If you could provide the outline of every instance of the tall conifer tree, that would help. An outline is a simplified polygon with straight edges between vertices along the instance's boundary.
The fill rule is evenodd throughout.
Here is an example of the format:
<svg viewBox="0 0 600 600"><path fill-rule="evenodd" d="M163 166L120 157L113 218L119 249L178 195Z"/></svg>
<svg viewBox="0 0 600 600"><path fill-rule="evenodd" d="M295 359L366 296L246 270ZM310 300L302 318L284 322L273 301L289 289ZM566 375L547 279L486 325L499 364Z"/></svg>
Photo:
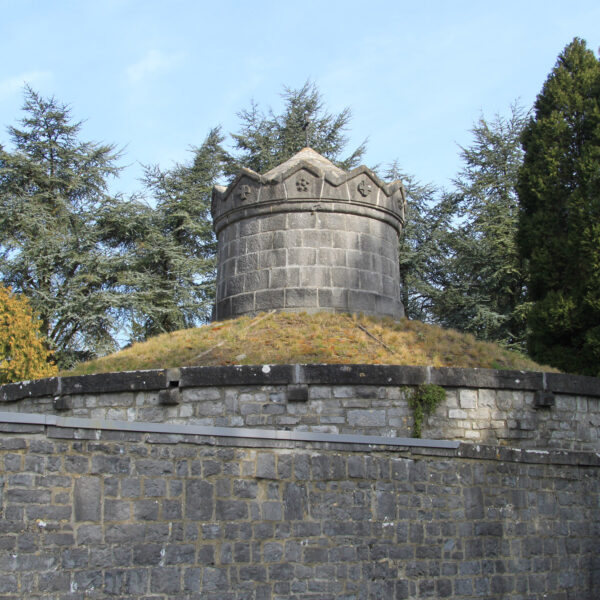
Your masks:
<svg viewBox="0 0 600 600"><path fill-rule="evenodd" d="M405 173L400 169L398 161L394 161L386 170L383 176L388 181L401 180L405 186L407 199L406 220L400 233L399 246L399 254L401 287L400 294L407 318L425 321L435 321L433 310L436 298L440 292L439 279L440 268L445 256L445 241L453 214L448 195L431 184L422 184L413 176Z"/></svg>
<svg viewBox="0 0 600 600"><path fill-rule="evenodd" d="M263 173L284 162L308 144L312 148L342 168L349 169L358 165L365 151L366 141L357 147L349 156L341 158L348 141L345 132L351 117L351 110L347 107L337 114L326 112L321 94L314 83L306 82L300 89L285 88L283 93L284 109L280 114L274 113L272 109L265 113L253 102L250 108L239 113L241 124L239 132L232 134L235 151L225 156L225 174L233 178L243 166L259 173Z"/></svg>
<svg viewBox="0 0 600 600"><path fill-rule="evenodd" d="M481 117L472 129L473 139L471 146L461 149L463 167L455 181L454 208L455 223L450 229L445 241L447 253L440 270L439 282L443 290L435 297L434 310L441 324L473 333L479 339L499 342L509 347L523 349L525 333L525 306L526 273L517 248L516 237L518 218L518 201L516 187L523 154L520 145L520 137L527 118L520 106L514 105L508 118L497 115L491 122Z"/></svg>
<svg viewBox="0 0 600 600"><path fill-rule="evenodd" d="M51 98L43 98L30 88L26 88L23 119L20 128L10 126L9 133L15 149L11 152L0 148L0 274L3 284L28 297L34 310L40 317L42 334L49 339L59 364L64 367L79 359L94 356L115 349L116 314L111 289L113 277L108 258L98 244L97 212L107 198L107 177L118 175L117 154L112 146L79 141L81 124L73 121L68 107Z"/></svg>
<svg viewBox="0 0 600 600"><path fill-rule="evenodd" d="M193 159L189 164L178 164L168 170L162 170L157 166L146 166L144 179L146 194L152 201L154 208L137 197L128 202L116 201L106 205L101 214L100 223L104 243L116 252L113 263L123 292L117 300L119 306L128 316L128 328L132 340L143 340L150 336L194 326L210 318L214 296L214 284L216 265L216 242L210 218L210 204L212 189L222 170L222 136L219 129L215 128L209 132L201 146L192 149Z"/></svg>
<svg viewBox="0 0 600 600"><path fill-rule="evenodd" d="M425 320L472 333L480 339L499 342L510 347L521 349L523 345L526 279L523 266L516 247L518 208L516 191L517 175L522 159L520 136L526 120L523 110L515 104L508 117L497 116L491 121L481 118L472 129L474 143L461 150L463 168L454 182L456 189L450 192L416 184L413 177L404 176L408 199L407 222L401 234L400 253L403 300L408 317ZM395 179L400 173L393 167L386 174Z"/></svg>
<svg viewBox="0 0 600 600"><path fill-rule="evenodd" d="M519 182L520 217L518 238L521 253L529 262L530 282L529 295L534 304L529 319L528 349L533 358L568 371L600 376L600 63L582 40L575 38L559 56L535 103L535 116L527 126L523 136L524 160Z"/></svg>

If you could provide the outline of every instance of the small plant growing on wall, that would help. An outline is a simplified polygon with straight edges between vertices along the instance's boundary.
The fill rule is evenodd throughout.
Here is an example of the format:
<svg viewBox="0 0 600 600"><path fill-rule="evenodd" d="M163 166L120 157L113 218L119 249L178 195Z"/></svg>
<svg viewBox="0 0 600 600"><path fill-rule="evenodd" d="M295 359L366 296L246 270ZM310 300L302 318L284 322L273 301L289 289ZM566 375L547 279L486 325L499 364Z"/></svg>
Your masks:
<svg viewBox="0 0 600 600"><path fill-rule="evenodd" d="M412 436L415 438L420 438L422 433L422 422L433 413L437 407L445 398L445 391L442 387L431 384L421 384L414 389L408 396L408 403L413 412L414 423Z"/></svg>

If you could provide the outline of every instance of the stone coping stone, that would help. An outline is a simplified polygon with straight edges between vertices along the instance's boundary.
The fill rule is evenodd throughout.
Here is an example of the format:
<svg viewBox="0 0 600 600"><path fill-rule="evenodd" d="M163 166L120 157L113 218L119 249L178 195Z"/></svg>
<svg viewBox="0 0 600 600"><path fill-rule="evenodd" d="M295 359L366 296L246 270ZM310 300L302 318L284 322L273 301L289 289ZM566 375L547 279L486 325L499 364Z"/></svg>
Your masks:
<svg viewBox="0 0 600 600"><path fill-rule="evenodd" d="M180 369L180 376L179 387L233 386L238 385L286 385L294 382L294 365L250 365L248 366L223 366L185 367Z"/></svg>
<svg viewBox="0 0 600 600"><path fill-rule="evenodd" d="M105 393L129 391L137 391L162 389L167 386L166 370L147 370L145 371L135 371L65 377L61 378L62 386L60 390L60 395L68 395L92 393Z"/></svg>
<svg viewBox="0 0 600 600"><path fill-rule="evenodd" d="M547 389L556 393L575 393L583 395L596 396L600 396L600 378L585 376L580 376L568 374L546 373L545 376ZM571 391L576 389L576 392Z"/></svg>
<svg viewBox="0 0 600 600"><path fill-rule="evenodd" d="M9 402L25 398L31 397L54 396L58 394L61 381L61 377L54 377L35 380L28 380L7 384L0 386L0 401Z"/></svg>
<svg viewBox="0 0 600 600"><path fill-rule="evenodd" d="M448 388L467 388L544 391L555 393L600 397L600 378L573 375L509 370L422 367L394 365L320 364L287 365L214 366L184 367L177 370L169 369L121 372L76 376L57 377L0 385L0 402L13 402L21 399L39 397L159 390L175 386L179 388L254 385L327 385L412 386L427 383L435 384ZM177 372L177 378L173 378L173 371Z"/></svg>

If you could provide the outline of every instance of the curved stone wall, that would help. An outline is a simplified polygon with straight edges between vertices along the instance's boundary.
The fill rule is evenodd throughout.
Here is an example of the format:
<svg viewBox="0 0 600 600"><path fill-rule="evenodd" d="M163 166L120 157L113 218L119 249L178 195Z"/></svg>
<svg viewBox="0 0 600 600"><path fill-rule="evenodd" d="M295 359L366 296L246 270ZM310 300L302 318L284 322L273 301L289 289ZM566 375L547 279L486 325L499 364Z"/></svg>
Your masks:
<svg viewBox="0 0 600 600"><path fill-rule="evenodd" d="M262 365L254 367L201 367L47 379L0 386L0 600L84 600L90 598L241 600L326 599L330 600L446 598L504 600L595 600L600 582L599 534L600 458L598 439L600 381L594 378L525 372L360 365ZM412 418L405 398L414 386L431 382L445 387L447 399L423 429L424 440L409 439Z"/></svg>
<svg viewBox="0 0 600 600"><path fill-rule="evenodd" d="M342 440L323 442L223 437L147 429L115 431L107 421L79 419L79 423L53 425L2 423L0 433L0 600L65 600L124 598L131 600L360 600L441 598L503 600L596 600L600 578L598 549L600 485L600 459L595 453L519 451L468 444L453 447L364 445Z"/></svg>
<svg viewBox="0 0 600 600"><path fill-rule="evenodd" d="M506 445L520 448L600 451L600 381L595 378L546 373L374 365L265 365L234 367L200 367L47 379L0 387L0 412L47 414L94 419L195 425L209 427L245 428L328 434L361 435L391 438L408 438L412 436L413 416L408 400L415 386L426 383L440 384L446 391L446 399L423 425L423 438Z"/></svg>
<svg viewBox="0 0 600 600"><path fill-rule="evenodd" d="M218 262L216 318L220 319L274 309L317 311L359 312L400 318L404 313L400 298L400 283L398 259L398 235L404 220L404 191L400 182L385 185L365 166L346 173L310 149L306 149L264 176L245 169L227 189L216 186L213 194L212 211L218 242Z"/></svg>
<svg viewBox="0 0 600 600"><path fill-rule="evenodd" d="M304 212L291 212L290 206L280 205L278 214L248 216L248 220L232 223L218 233L219 266L216 319L220 319L274 309L284 309L288 311L317 311L356 312L400 318L404 314L400 300L398 249L398 233L391 225L366 215L314 212L309 205Z"/></svg>

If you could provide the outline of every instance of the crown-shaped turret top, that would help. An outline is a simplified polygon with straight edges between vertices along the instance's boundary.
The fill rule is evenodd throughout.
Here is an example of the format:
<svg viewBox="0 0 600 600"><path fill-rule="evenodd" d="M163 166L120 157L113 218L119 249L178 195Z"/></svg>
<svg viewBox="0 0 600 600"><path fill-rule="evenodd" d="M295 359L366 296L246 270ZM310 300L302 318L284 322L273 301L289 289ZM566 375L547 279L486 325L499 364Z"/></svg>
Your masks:
<svg viewBox="0 0 600 600"><path fill-rule="evenodd" d="M261 175L250 169L242 168L240 172L228 186L215 186L213 190L212 213L216 232L220 229L221 219L234 217L235 213L253 206L257 209L271 207L275 204L287 201L297 203L314 202L321 203L314 209L328 211L333 208L327 206L328 201L375 207L389 214L391 221L397 221L400 228L404 221L406 199L404 187L400 181L385 183L371 170L363 165L347 172L337 166L308 146L283 163Z"/></svg>
<svg viewBox="0 0 600 600"><path fill-rule="evenodd" d="M405 193L401 182L385 183L365 166L346 172L310 148L304 148L285 162L261 175L249 169L242 169L228 187L215 186L212 201L213 222L218 242L218 267L215 318L220 319L267 310L356 312L401 317L404 313L400 297L398 250L399 233L404 223Z"/></svg>

